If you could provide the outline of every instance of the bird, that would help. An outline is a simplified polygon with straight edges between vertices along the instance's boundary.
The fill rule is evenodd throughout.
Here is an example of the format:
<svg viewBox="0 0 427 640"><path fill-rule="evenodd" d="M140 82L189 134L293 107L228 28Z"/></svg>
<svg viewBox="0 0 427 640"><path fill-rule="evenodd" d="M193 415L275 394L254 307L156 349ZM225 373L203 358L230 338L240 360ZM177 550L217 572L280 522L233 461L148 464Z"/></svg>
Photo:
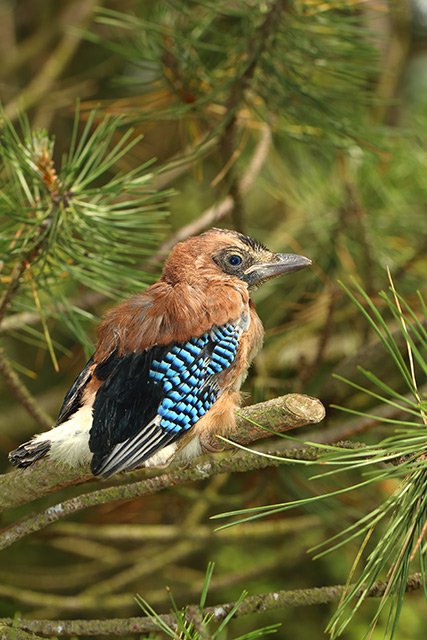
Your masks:
<svg viewBox="0 0 427 640"><path fill-rule="evenodd" d="M74 467L89 464L93 475L106 478L119 472L144 467L165 467L173 460L185 463L204 452L199 436L208 429L212 435L232 436L235 423L235 411L240 405L240 389L252 361L262 346L264 330L251 297L252 291L271 278L299 270L311 264L311 260L298 254L270 252L263 243L236 231L214 228L175 244L166 260L160 279L143 291L120 303L106 314L98 329L98 339L95 351L65 396L55 426L24 443L9 454L10 463L23 469L41 458Z"/></svg>

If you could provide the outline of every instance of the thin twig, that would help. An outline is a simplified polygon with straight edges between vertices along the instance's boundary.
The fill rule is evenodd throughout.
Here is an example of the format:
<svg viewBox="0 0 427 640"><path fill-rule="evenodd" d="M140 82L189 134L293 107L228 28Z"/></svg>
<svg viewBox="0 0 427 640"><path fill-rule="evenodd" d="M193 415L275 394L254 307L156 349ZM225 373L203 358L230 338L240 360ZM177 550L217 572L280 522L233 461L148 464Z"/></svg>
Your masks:
<svg viewBox="0 0 427 640"><path fill-rule="evenodd" d="M57 535L72 536L76 538L93 539L114 542L121 541L132 542L142 542L153 541L160 542L186 539L208 541L215 539L229 542L238 539L259 539L273 537L281 537L286 534L304 530L309 527L313 527L320 523L319 518L311 515L307 516L289 517L279 520L254 522L241 524L239 527L216 530L209 526L200 524L196 527L188 527L181 524L177 525L123 524L98 524L94 525L81 523L61 523L52 528L52 532Z"/></svg>
<svg viewBox="0 0 427 640"><path fill-rule="evenodd" d="M146 617L134 617L123 619L118 618L105 620L59 620L55 621L18 619L14 621L9 618L0 619L0 632L14 624L21 630L63 637L84 635L89 636L119 636L127 634L143 633L158 630L156 622ZM346 588L344 584L321 587L291 590L282 590L249 596L245 599L234 614L235 618L254 613L294 607L309 606L329 603L338 601ZM212 621L218 622L223 621L235 605L234 601L204 608L203 615L212 615ZM406 585L406 593L421 589L424 583L421 573L416 573L408 577ZM379 580L366 592L365 597L372 598L382 597L387 588L387 583ZM158 617L164 622L173 628L176 623L176 617L172 614L164 614Z"/></svg>
<svg viewBox="0 0 427 640"><path fill-rule="evenodd" d="M229 175L228 193L232 199L231 214L235 228L239 231L243 231L244 206L242 196L241 183L238 179L235 169L237 129L238 120L237 111L242 102L254 76L263 54L267 46L270 34L280 22L280 15L287 6L287 0L276 0L272 5L260 27L248 43L249 47L246 53L245 67L232 87L230 95L225 104L225 126L219 141L218 146L222 156L225 169L222 171Z"/></svg>
<svg viewBox="0 0 427 640"><path fill-rule="evenodd" d="M21 381L18 375L14 370L2 349L0 349L0 373L5 383L13 395L40 427L44 430L51 428L53 423L53 419L43 411L38 402L32 395Z"/></svg>
<svg viewBox="0 0 427 640"><path fill-rule="evenodd" d="M49 93L51 88L71 59L80 43L82 35L77 32L77 28L82 29L88 22L97 4L97 0L84 0L78 3L73 3L71 8L67 8L67 18L65 32L61 41L46 61L38 73L19 95L9 102L4 108L5 115L12 120L16 119L20 114L36 104ZM73 22L76 29L72 30L69 27Z"/></svg>
<svg viewBox="0 0 427 640"><path fill-rule="evenodd" d="M25 258L15 265L11 274L9 284L2 297L0 301L0 326L6 314L14 295L19 287L21 278L27 266L27 259Z"/></svg>
<svg viewBox="0 0 427 640"><path fill-rule="evenodd" d="M196 235L220 220L230 213L234 204L232 196L228 195L224 199L208 208L198 216L196 220L183 227L170 237L149 260L149 265L153 266L159 263L168 254L170 250L176 243L184 240L192 235ZM261 136L247 169L240 183L240 190L242 194L247 193L259 174L266 160L271 144L271 131L266 125L261 128Z"/></svg>
<svg viewBox="0 0 427 640"><path fill-rule="evenodd" d="M219 141L218 145L221 153L224 166L223 173L228 185L227 191L232 200L231 216L233 223L235 229L240 232L244 232L244 207L242 194L239 181L236 173L235 166L237 155L236 150L237 128L237 116L234 110L232 118L228 123ZM242 95L239 101L243 98L243 93ZM233 106L233 109L237 108Z"/></svg>
<svg viewBox="0 0 427 640"><path fill-rule="evenodd" d="M257 423L279 432L309 424L319 423L323 418L325 412L320 400L297 394L289 394L269 401L241 409L233 436L235 442L245 445L254 440L269 436L270 432L252 423ZM26 469L0 476L0 511L21 504L27 503L51 492L59 487L79 483L92 478L88 469L71 469L42 460ZM193 467L160 475L156 478L149 478L144 482L160 482L159 486L172 486L178 482L182 471L183 482L194 479L206 478L221 472L236 469L237 456L230 459L230 470L225 463L214 470L217 460L209 461L207 468L202 462L198 472ZM210 451L215 448L223 449L233 447L213 438L202 442ZM126 487L113 487L112 489L118 490L117 499L120 499L120 492ZM252 463L248 461L242 465L249 469ZM167 479L171 474L171 485ZM128 478L135 477L129 474Z"/></svg>

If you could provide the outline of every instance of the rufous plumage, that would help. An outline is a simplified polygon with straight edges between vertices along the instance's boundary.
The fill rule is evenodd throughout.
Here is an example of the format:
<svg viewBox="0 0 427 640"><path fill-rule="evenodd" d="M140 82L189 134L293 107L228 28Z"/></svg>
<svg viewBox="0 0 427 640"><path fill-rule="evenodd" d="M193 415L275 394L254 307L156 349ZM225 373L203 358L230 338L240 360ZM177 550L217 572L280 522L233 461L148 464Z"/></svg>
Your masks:
<svg viewBox="0 0 427 640"><path fill-rule="evenodd" d="M95 352L66 395L55 428L34 437L9 454L10 461L18 467L25 467L42 458L56 460L72 466L90 462L93 474L106 477L118 472L142 466L166 465L173 459L186 460L202 453L198 435L206 429L215 434L232 437L236 409L240 401L240 389L250 364L262 345L263 328L250 296L250 291L270 278L301 269L311 263L307 258L293 254L272 253L264 245L249 237L233 231L213 229L175 245L166 262L160 280L142 292L123 302L108 312L98 329L98 342Z"/></svg>

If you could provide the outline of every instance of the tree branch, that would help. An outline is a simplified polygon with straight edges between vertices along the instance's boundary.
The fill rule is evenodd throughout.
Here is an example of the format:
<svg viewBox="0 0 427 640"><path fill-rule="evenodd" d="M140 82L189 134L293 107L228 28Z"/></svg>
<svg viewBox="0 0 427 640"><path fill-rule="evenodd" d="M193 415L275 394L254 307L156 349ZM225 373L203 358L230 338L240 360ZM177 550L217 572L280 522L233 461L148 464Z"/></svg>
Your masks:
<svg viewBox="0 0 427 640"><path fill-rule="evenodd" d="M280 22L280 14L287 6L287 0L274 0L263 22L257 32L248 42L249 47L246 56L244 69L232 87L229 97L225 103L225 126L218 144L219 149L223 159L224 167L221 173L222 177L228 174L228 193L231 198L231 212L234 225L237 231L244 232L244 212L241 185L235 170L237 127L238 118L237 111L245 96L246 91L250 86L260 60L266 48L271 32Z"/></svg>
<svg viewBox="0 0 427 640"><path fill-rule="evenodd" d="M112 486L81 495L53 506L10 527L0 535L0 549L8 547L18 540L67 516L89 507L120 500L127 500L154 493L185 482L205 479L217 474L231 471L240 472L280 465L281 461L275 460L245 452L240 452L236 455L203 459L190 467L176 468L162 474L125 485ZM324 409L319 400L295 394L285 396L241 410L235 436L235 441L243 444L271 434L268 431L248 422L246 418L254 419L277 431L284 431L311 423L319 422L324 416ZM83 481L92 477L76 470L68 470L53 464L48 465L44 460L25 470L19 470L0 477L0 505L3 509L28 502L48 493L59 487ZM298 459L316 459L317 453L315 446L287 451L287 457ZM210 442L208 446L213 447L215 443ZM232 444L221 444L230 448Z"/></svg>
<svg viewBox="0 0 427 640"><path fill-rule="evenodd" d="M238 413L236 428L233 432L231 439L238 444L247 445L257 440L271 436L270 431L282 432L322 421L325 415L325 409L319 400L306 395L298 394L289 394L277 398L241 409ZM208 452L233 448L230 444L226 443L210 433L201 433L200 440L202 447Z"/></svg>
<svg viewBox="0 0 427 640"><path fill-rule="evenodd" d="M269 431L248 422L248 419L263 425L270 429L280 432L306 425L320 422L325 414L323 406L319 400L298 394L289 394L270 401L254 405L240 410L236 429L233 438L236 443L245 445L252 441L270 436ZM12 507L30 502L59 488L93 479L87 468L72 469L50 462L45 459L24 470L18 470L0 477L0 511ZM242 471L251 469L251 462L259 469L260 461L249 455L249 460L243 463L233 457L205 463L199 463L187 469L173 469L154 478L150 478L136 484L145 492L151 493L182 482L204 478L227 470L227 459L230 470L243 464ZM232 445L206 438L202 443L208 450L232 448ZM126 485L100 490L105 492L114 491L117 499L121 499L121 492L126 489ZM122 498L137 497L139 489L135 489L136 493ZM270 466L264 461L261 466Z"/></svg>
<svg viewBox="0 0 427 640"><path fill-rule="evenodd" d="M282 519L264 520L255 522L243 523L238 527L214 530L210 525L198 524L197 528L171 524L117 524L103 524L65 523L57 524L53 530L56 535L69 536L75 545L75 538L85 538L85 545L89 539L112 542L123 541L127 542L144 541L167 542L186 539L206 542L217 538L227 542L245 539L259 539L281 537L286 534L305 530L320 524L320 519L316 516L307 516L287 517Z"/></svg>
<svg viewBox="0 0 427 640"><path fill-rule="evenodd" d="M29 620L23 619L14 621L10 618L0 619L0 634L10 629L13 623L19 630L57 636L118 636L128 634L144 633L158 630L158 626L148 617L132 617L127 619L89 620ZM243 601L233 617L239 617L253 613L293 607L308 606L336 602L342 597L343 593L351 589L351 585L333 585L324 587L290 590L283 590L249 596ZM234 602L230 602L204 608L202 612L203 616L211 614L213 621L220 622L227 616L234 606ZM408 577L405 591L410 592L421 589L423 585L422 573L416 573ZM386 592L387 582L377 581L364 597L380 597ZM172 613L159 616L163 622L172 627L176 625L176 618ZM191 605L190 610L199 609L198 605ZM5 638L15 638L20 636L4 635Z"/></svg>

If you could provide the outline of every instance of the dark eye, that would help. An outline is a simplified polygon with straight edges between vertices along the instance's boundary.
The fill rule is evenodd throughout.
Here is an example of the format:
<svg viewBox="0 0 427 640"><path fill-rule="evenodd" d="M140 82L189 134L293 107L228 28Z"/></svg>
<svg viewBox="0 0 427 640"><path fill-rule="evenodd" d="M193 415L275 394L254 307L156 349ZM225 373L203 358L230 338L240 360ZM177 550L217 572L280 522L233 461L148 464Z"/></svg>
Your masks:
<svg viewBox="0 0 427 640"><path fill-rule="evenodd" d="M235 267L241 264L242 263L242 259L240 255L236 254L231 254L233 255L228 256L227 260L230 265L234 267Z"/></svg>

